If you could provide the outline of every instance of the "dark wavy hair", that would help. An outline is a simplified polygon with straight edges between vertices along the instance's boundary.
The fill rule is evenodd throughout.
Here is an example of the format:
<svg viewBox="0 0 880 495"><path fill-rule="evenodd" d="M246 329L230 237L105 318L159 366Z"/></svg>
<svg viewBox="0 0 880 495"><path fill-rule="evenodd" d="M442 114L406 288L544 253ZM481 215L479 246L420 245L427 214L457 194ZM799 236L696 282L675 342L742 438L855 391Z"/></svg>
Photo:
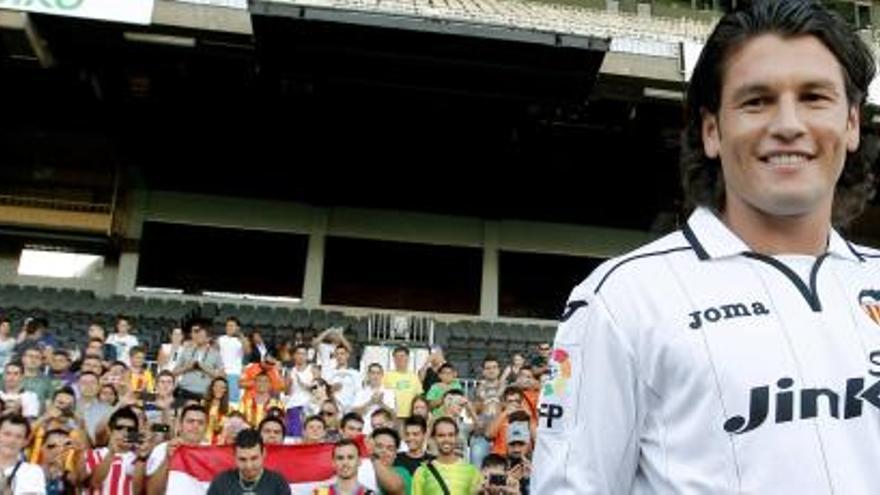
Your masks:
<svg viewBox="0 0 880 495"><path fill-rule="evenodd" d="M725 185L719 159L709 159L704 152L702 133L703 112L718 114L726 60L750 39L765 34L775 34L783 37L814 36L830 50L842 67L848 105L859 108L860 119L864 119L864 107L869 85L875 74L875 63L870 50L852 29L836 14L827 10L818 0L756 0L745 4L744 8L726 15L720 20L707 41L693 72L686 96L686 126L683 134L680 163L686 207L707 206L721 212L724 202ZM878 140L861 125L860 147L854 152L848 153L843 171L836 185L832 223L842 228L862 213L868 201L873 197L876 187L873 165L878 153Z"/></svg>

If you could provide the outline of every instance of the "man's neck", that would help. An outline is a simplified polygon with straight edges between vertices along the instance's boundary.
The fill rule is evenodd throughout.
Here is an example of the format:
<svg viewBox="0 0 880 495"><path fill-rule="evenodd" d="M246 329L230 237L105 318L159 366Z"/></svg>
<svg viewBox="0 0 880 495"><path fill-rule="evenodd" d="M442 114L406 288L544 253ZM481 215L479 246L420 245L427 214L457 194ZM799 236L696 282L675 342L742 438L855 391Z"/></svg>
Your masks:
<svg viewBox="0 0 880 495"><path fill-rule="evenodd" d="M255 401L259 404L263 404L267 402L271 399L271 395L268 393L259 393L259 392L255 394Z"/></svg>
<svg viewBox="0 0 880 495"><path fill-rule="evenodd" d="M830 227L830 205L805 215L781 216L771 215L736 200L728 200L725 211L721 217L725 224L748 245L751 250L765 255L796 254L815 256L823 254L827 249Z"/></svg>
<svg viewBox="0 0 880 495"><path fill-rule="evenodd" d="M261 477L263 473L263 472L262 468L257 475L253 478L251 479L247 479L242 476L242 480L246 482L253 483L258 481Z"/></svg>
<svg viewBox="0 0 880 495"><path fill-rule="evenodd" d="M14 387L3 386L4 393L9 394L19 394L23 392L23 388L21 384L18 385Z"/></svg>
<svg viewBox="0 0 880 495"><path fill-rule="evenodd" d="M425 450L424 448L420 448L416 450L415 451L411 450L408 451L408 455L410 458L417 459L421 459L425 454Z"/></svg>
<svg viewBox="0 0 880 495"><path fill-rule="evenodd" d="M24 377L27 378L31 378L43 376L40 369L32 370L27 370L27 368L24 372Z"/></svg>
<svg viewBox="0 0 880 495"><path fill-rule="evenodd" d="M4 469L13 465L20 459L13 451L8 454L4 453L0 453L0 469Z"/></svg>
<svg viewBox="0 0 880 495"><path fill-rule="evenodd" d="M437 456L437 461L443 464L454 464L459 462L460 459L454 452L450 454L441 454Z"/></svg>
<svg viewBox="0 0 880 495"><path fill-rule="evenodd" d="M350 493L355 490L358 486L358 482L356 477L345 479L337 478L336 483L337 488L345 493Z"/></svg>

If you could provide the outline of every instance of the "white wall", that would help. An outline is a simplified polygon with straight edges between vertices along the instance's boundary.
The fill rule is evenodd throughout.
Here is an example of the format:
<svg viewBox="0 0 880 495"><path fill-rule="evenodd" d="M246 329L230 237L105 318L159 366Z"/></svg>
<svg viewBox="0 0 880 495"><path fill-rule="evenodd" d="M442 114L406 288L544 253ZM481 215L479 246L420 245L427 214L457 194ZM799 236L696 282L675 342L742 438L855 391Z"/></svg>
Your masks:
<svg viewBox="0 0 880 495"><path fill-rule="evenodd" d="M7 284L41 286L47 286L59 288L68 288L90 290L101 296L108 296L113 294L116 289L117 267L115 262L105 262L105 266L100 272L99 278L91 279L64 279L44 277L22 276L17 273L19 259L18 256L8 255L0 255L0 284Z"/></svg>

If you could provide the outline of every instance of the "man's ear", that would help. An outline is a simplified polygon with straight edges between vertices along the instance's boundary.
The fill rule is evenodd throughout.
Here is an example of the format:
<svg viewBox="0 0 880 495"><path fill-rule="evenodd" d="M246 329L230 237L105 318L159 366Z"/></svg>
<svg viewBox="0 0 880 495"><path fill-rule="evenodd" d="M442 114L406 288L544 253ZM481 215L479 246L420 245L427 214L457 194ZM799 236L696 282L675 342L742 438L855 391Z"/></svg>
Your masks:
<svg viewBox="0 0 880 495"><path fill-rule="evenodd" d="M860 115L859 108L853 104L850 108L847 120L847 150L852 153L858 149L860 142Z"/></svg>
<svg viewBox="0 0 880 495"><path fill-rule="evenodd" d="M708 159L718 159L720 152L720 134L717 115L712 113L705 109L701 110L702 125L701 126L701 131L704 153Z"/></svg>

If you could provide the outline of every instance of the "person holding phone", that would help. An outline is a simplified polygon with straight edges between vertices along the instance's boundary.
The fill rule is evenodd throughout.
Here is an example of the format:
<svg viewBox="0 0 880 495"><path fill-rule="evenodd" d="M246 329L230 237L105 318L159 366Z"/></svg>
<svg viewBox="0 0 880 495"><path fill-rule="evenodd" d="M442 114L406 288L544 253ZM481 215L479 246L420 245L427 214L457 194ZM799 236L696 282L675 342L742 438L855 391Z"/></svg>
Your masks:
<svg viewBox="0 0 880 495"><path fill-rule="evenodd" d="M481 472L483 479L480 489L480 495L520 495L520 484L519 480L512 476L508 476L508 460L503 456L496 454L489 454L483 460L481 466Z"/></svg>
<svg viewBox="0 0 880 495"><path fill-rule="evenodd" d="M128 493L141 493L145 485L146 462L152 446L141 436L138 416L131 407L124 407L114 412L110 419L110 439L108 446L87 451L81 471L81 477L86 480L88 487L95 493L102 495L122 495Z"/></svg>

